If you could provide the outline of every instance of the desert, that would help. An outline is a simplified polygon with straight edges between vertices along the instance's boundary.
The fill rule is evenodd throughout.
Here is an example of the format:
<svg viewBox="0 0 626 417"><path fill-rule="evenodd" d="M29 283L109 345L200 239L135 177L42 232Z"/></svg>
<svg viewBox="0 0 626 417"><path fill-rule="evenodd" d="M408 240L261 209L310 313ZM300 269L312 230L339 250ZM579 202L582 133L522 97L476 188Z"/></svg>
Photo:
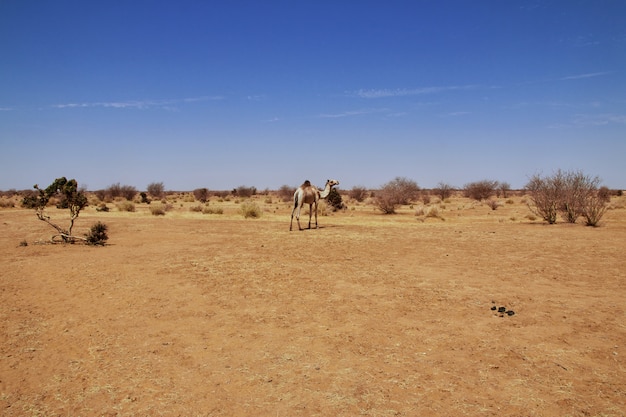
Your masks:
<svg viewBox="0 0 626 417"><path fill-rule="evenodd" d="M17 205L0 209L0 298L0 415L14 416L616 416L626 414L626 304L626 197L614 197L598 228L563 222L551 225L531 216L522 194L505 199L497 209L460 196L428 204L437 207L436 216L426 216L423 203L401 207L395 215L383 215L370 204L347 201L347 208L335 212L323 207L318 228L288 231L292 203L267 194L249 198L263 210L259 218L243 218L240 207L245 201L210 199L207 206L222 209L211 213L191 209L198 204L181 195L168 197L170 209L165 215L153 216L148 204L137 203L132 213L114 207L106 213L89 204L76 221L76 231L84 233L95 220L107 224L109 239L103 247L47 243L53 231L30 211ZM51 208L51 217L62 219L66 212Z"/></svg>

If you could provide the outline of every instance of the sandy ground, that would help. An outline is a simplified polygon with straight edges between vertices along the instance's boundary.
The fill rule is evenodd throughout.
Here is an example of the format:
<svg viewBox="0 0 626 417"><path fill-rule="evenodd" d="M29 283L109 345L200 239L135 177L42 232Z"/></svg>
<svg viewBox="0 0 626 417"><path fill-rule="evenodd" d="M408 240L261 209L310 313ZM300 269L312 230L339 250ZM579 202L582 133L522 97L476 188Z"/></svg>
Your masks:
<svg viewBox="0 0 626 417"><path fill-rule="evenodd" d="M319 218L321 229L289 232L289 203L261 203L266 211L261 219L245 219L229 206L221 216L192 213L182 204L164 216L155 217L139 204L136 212L99 213L91 206L80 216L76 228L79 233L99 219L108 225L110 240L106 247L36 244L52 235L53 229L37 220L32 209L0 208L0 414L4 416L602 416L626 416L626 210L623 205L607 212L599 229L563 223L551 226L524 218L529 212L519 199L496 210L460 198L440 208L440 218L417 218L408 207L396 216L381 216L369 205ZM501 306L516 313L511 316L490 309ZM53 219L66 214L52 209Z"/></svg>

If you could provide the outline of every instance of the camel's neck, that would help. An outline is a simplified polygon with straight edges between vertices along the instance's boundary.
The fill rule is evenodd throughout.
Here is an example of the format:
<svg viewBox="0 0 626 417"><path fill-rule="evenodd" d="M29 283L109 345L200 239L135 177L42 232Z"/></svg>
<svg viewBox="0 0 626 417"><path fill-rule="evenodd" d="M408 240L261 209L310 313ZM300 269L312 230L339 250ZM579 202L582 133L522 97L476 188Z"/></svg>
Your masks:
<svg viewBox="0 0 626 417"><path fill-rule="evenodd" d="M330 183L327 183L323 191L320 192L320 198L323 199L327 198L331 191L331 187Z"/></svg>

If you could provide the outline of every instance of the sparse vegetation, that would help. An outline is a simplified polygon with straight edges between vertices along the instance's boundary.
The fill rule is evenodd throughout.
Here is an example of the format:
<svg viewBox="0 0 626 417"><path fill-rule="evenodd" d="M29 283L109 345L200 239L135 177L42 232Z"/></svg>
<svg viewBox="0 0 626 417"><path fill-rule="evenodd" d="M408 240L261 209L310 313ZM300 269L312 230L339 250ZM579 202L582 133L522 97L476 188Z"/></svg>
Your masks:
<svg viewBox="0 0 626 417"><path fill-rule="evenodd" d="M98 246L104 246L108 238L107 231L107 227L104 223L98 222L91 226L89 233L86 234L86 242L91 245Z"/></svg>
<svg viewBox="0 0 626 417"><path fill-rule="evenodd" d="M196 200L202 203L206 203L209 197L209 190L206 188L198 188L193 191L193 194Z"/></svg>
<svg viewBox="0 0 626 417"><path fill-rule="evenodd" d="M135 204L130 201L126 200L118 203L116 205L119 211L131 212L135 212Z"/></svg>
<svg viewBox="0 0 626 417"><path fill-rule="evenodd" d="M57 179L45 189L41 189L37 184L33 187L37 192L37 194L25 197L23 201L23 206L35 209L37 217L48 224L56 230L59 234L52 237L52 241L59 237L63 242L74 243L76 239L84 239L71 234L75 221L78 217L82 209L87 206L88 202L84 192L78 189L78 184L75 179L67 180L64 176ZM45 210L52 198L58 199L57 208L68 208L70 212L70 220L69 227L65 229L53 222Z"/></svg>
<svg viewBox="0 0 626 417"><path fill-rule="evenodd" d="M599 224L599 222L605 213L608 206L606 200L598 193L592 193L586 197L583 203L582 214L585 219L585 224L588 226L597 227Z"/></svg>
<svg viewBox="0 0 626 417"><path fill-rule="evenodd" d="M510 184L507 182L499 182L496 188L496 195L499 199L500 197L504 198L507 198L511 188Z"/></svg>
<svg viewBox="0 0 626 417"><path fill-rule="evenodd" d="M557 173L551 177L543 177L537 174L532 176L525 187L530 197L528 204L529 209L535 214L550 224L556 223L559 207L561 203L561 196L563 185L563 179L561 174Z"/></svg>
<svg viewBox="0 0 626 417"><path fill-rule="evenodd" d="M478 181L465 184L464 189L464 195L469 198L479 201L486 200L496 194L496 190L499 185L499 181L487 180Z"/></svg>
<svg viewBox="0 0 626 417"><path fill-rule="evenodd" d="M260 207L254 202L247 201L242 204L241 203L240 211L242 214L244 218L260 218L262 215L262 211Z"/></svg>
<svg viewBox="0 0 626 417"><path fill-rule="evenodd" d="M232 194L238 197L241 197L248 198L254 195L256 195L257 191L258 190L254 187L240 186L238 187L232 191Z"/></svg>
<svg viewBox="0 0 626 417"><path fill-rule="evenodd" d="M396 177L395 179L385 184L376 194L376 207L385 214L394 214L398 206L409 204L418 197L420 189L418 185L415 181L402 177Z"/></svg>
<svg viewBox="0 0 626 417"><path fill-rule="evenodd" d="M447 183L443 182L439 182L436 187L432 190L435 195L436 195L443 201L451 197L454 191L454 187L451 185Z"/></svg>
<svg viewBox="0 0 626 417"><path fill-rule="evenodd" d="M580 216L584 216L587 225L597 226L606 210L607 202L597 188L601 180L597 177L591 177L580 171L563 171L559 169L551 176L543 177L537 174L532 176L526 186L526 190L530 195L528 206L533 213L539 216L550 224L556 223L559 211L564 220L574 224Z"/></svg>
<svg viewBox="0 0 626 417"><path fill-rule="evenodd" d="M223 209L220 207L215 208L207 206L205 206L202 211L203 214L223 214Z"/></svg>
<svg viewBox="0 0 626 417"><path fill-rule="evenodd" d="M366 188L362 186L355 186L349 191L348 196L358 202L363 202L367 196L368 192Z"/></svg>
<svg viewBox="0 0 626 417"><path fill-rule="evenodd" d="M101 212L109 212L110 209L109 208L106 204L106 203L103 202L96 207L96 211Z"/></svg>
<svg viewBox="0 0 626 417"><path fill-rule="evenodd" d="M282 185L277 192L282 201L291 201L293 198L296 189L297 188L286 185Z"/></svg>
<svg viewBox="0 0 626 417"><path fill-rule="evenodd" d="M487 201L487 206L493 210L495 211L500 205L500 204L497 200L493 199L491 199Z"/></svg>
<svg viewBox="0 0 626 417"><path fill-rule="evenodd" d="M153 182L149 184L148 185L146 189L147 193L155 199L162 199L165 195L165 187L163 182Z"/></svg>
<svg viewBox="0 0 626 417"><path fill-rule="evenodd" d="M333 211L335 211L343 209L344 207L341 194L334 188L332 188L327 198L328 205L332 208Z"/></svg>
<svg viewBox="0 0 626 417"><path fill-rule="evenodd" d="M151 205L150 210L151 214L157 216L161 215L165 215L167 211L171 210L172 206L170 204L164 203L157 203L159 204L155 204Z"/></svg>
<svg viewBox="0 0 626 417"><path fill-rule="evenodd" d="M121 185L119 182L108 187L104 192L104 198L100 198L101 201L109 200L111 201L117 198L123 198L129 201L132 201L137 193L135 187L128 185Z"/></svg>

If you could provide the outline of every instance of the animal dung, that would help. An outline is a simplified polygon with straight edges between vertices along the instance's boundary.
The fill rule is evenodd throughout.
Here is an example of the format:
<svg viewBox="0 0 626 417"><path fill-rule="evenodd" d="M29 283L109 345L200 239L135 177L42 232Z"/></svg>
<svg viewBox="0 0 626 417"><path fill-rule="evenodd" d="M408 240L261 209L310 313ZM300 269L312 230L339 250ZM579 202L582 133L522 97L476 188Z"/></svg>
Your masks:
<svg viewBox="0 0 626 417"><path fill-rule="evenodd" d="M506 310L508 309L504 306L496 307L498 306L494 305L491 308L491 310L495 312L496 310L500 317L504 317L505 313L508 316L512 316L516 313L512 310ZM493 305L494 304L496 303L492 301Z"/></svg>

